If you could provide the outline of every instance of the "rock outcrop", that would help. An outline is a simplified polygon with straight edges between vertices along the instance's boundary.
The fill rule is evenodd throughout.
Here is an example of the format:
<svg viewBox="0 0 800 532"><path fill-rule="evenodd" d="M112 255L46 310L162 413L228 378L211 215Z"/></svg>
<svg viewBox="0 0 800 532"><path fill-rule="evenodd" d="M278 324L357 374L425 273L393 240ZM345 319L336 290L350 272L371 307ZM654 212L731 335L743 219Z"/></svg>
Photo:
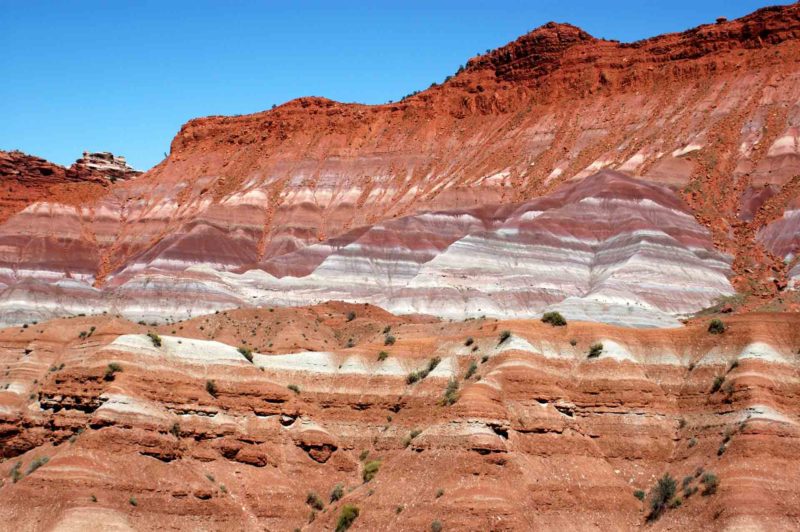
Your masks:
<svg viewBox="0 0 800 532"><path fill-rule="evenodd" d="M262 113L237 117L210 117L189 121L175 137L168 158L139 178L82 198L79 204L46 197L0 224L0 323L16 323L70 313L105 309L137 319L175 319L225 307L264 303L268 293L275 304L320 301L328 297L374 302L396 311L423 311L445 316L468 316L483 313L455 300L473 295L489 315L533 314L551 306L591 320L662 326L736 291L747 295L743 309L784 301L795 275L786 244L793 239L792 225L778 222L797 196L796 178L800 164L797 136L800 95L800 5L762 9L744 18L628 44L598 39L566 24L548 24L508 45L468 61L465 68L441 84L392 104L372 106L343 104L316 97L302 98ZM648 213L654 200L661 218L669 211L660 200L642 196L640 206L615 209L611 201L592 208L604 219L581 219L579 233L617 248L562 242L544 253L550 216L519 224L512 211L534 201L546 202L582 188L574 183L587 178L587 189L613 170L642 182L641 194L669 187L675 222L689 214L710 232L705 235L696 224L681 224L688 234L663 233ZM398 240L399 248L379 240L404 224L433 237L416 248ZM477 238L482 239L490 262L478 269L462 260L447 264ZM506 268L509 256L518 258L519 282L494 286L493 271ZM401 270L386 271L371 253L396 253L406 256ZM557 279L532 281L531 273L574 263L583 265L558 272ZM640 286L667 287L650 297L631 289L640 273L649 280ZM563 204L561 225L570 226L583 209ZM521 230L512 248L497 250L507 232ZM701 291L679 287L688 277L707 285ZM439 224L442 213L460 213L461 220ZM399 295L392 306L376 293ZM429 303L435 295L447 295L438 307ZM362 249L361 237L379 243Z"/></svg>
<svg viewBox="0 0 800 532"><path fill-rule="evenodd" d="M113 182L120 180L131 179L143 173L134 169L128 165L124 156L116 156L109 152L84 152L82 157L74 163L73 168L86 168L95 173L101 174Z"/></svg>
<svg viewBox="0 0 800 532"><path fill-rule="evenodd" d="M345 504L360 508L353 530L428 530L436 520L447 530L620 530L791 529L797 526L800 434L796 400L800 314L751 314L726 318L724 334L709 334L705 320L680 329L635 330L580 322L557 328L535 321L481 319L456 322L393 316L372 306L331 304L311 308L238 310L159 327L139 325L111 316L65 319L0 331L0 455L0 517L6 528L16 530L109 529L332 530ZM658 519L648 521L653 487L665 473L676 479L677 492ZM599 356L589 357L590 344L603 343Z"/></svg>

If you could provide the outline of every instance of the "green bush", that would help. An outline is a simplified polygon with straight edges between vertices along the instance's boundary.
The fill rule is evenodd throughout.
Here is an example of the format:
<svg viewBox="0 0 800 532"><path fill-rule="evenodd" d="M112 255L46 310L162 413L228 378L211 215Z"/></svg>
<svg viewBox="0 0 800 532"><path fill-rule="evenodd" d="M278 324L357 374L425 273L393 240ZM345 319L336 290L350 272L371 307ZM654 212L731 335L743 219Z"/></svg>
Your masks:
<svg viewBox="0 0 800 532"><path fill-rule="evenodd" d="M665 473L657 482L656 486L651 490L650 501L650 513L647 520L653 521L659 518L674 496L676 492L677 485L675 480L669 473Z"/></svg>
<svg viewBox="0 0 800 532"><path fill-rule="evenodd" d="M205 386L206 391L213 397L217 398L218 389L216 384L215 381L211 380L207 380Z"/></svg>
<svg viewBox="0 0 800 532"><path fill-rule="evenodd" d="M394 345L396 340L394 336L389 334L385 336L384 344L385 346Z"/></svg>
<svg viewBox="0 0 800 532"><path fill-rule="evenodd" d="M138 502L135 497L130 497L129 499L129 503L133 506L138 506Z"/></svg>
<svg viewBox="0 0 800 532"><path fill-rule="evenodd" d="M362 475L363 480L365 483L371 481L377 474L380 468L381 462L378 460L374 460L366 463L363 470Z"/></svg>
<svg viewBox="0 0 800 532"><path fill-rule="evenodd" d="M435 496L437 499L443 496L444 494L444 490L441 488L440 488L436 490Z"/></svg>
<svg viewBox="0 0 800 532"><path fill-rule="evenodd" d="M633 493L634 496L641 501L643 501L645 499L645 495L646 495L644 491L639 489L640 490L635 490Z"/></svg>
<svg viewBox="0 0 800 532"><path fill-rule="evenodd" d="M511 336L511 332L507 330L500 332L498 345L503 343L508 340Z"/></svg>
<svg viewBox="0 0 800 532"><path fill-rule="evenodd" d="M351 311L347 314L346 321L349 322L353 321L356 317L356 313L352 311Z"/></svg>
<svg viewBox="0 0 800 532"><path fill-rule="evenodd" d="M30 475L32 473L42 466L46 464L49 460L48 456L36 457L30 464L28 468L26 474Z"/></svg>
<svg viewBox="0 0 800 532"><path fill-rule="evenodd" d="M342 507L336 526L335 532L346 532L359 515L359 507L347 504Z"/></svg>
<svg viewBox="0 0 800 532"><path fill-rule="evenodd" d="M725 332L726 328L723 322L719 319L715 319L710 320L708 327L708 332L712 334L721 334Z"/></svg>
<svg viewBox="0 0 800 532"><path fill-rule="evenodd" d="M477 363L473 360L474 361L471 361L464 378L466 380L470 379L475 373L477 371L478 367Z"/></svg>
<svg viewBox="0 0 800 532"><path fill-rule="evenodd" d="M443 527L441 522L438 520L434 520L431 524L430 528L431 532L441 532Z"/></svg>
<svg viewBox="0 0 800 532"><path fill-rule="evenodd" d="M316 510L322 510L324 507L324 503L320 497L314 492L308 492L306 500L306 504L310 506Z"/></svg>
<svg viewBox="0 0 800 532"><path fill-rule="evenodd" d="M378 355L378 361L384 361L388 358L389 354L387 351L380 351Z"/></svg>
<svg viewBox="0 0 800 532"><path fill-rule="evenodd" d="M464 345L467 346L471 346L474 342L474 341L473 337L468 337L465 341Z"/></svg>
<svg viewBox="0 0 800 532"><path fill-rule="evenodd" d="M300 389L297 385L293 384L289 384L287 387L288 389L292 391L296 394L300 394Z"/></svg>
<svg viewBox="0 0 800 532"><path fill-rule="evenodd" d="M598 342L599 343L592 344L589 349L588 358L596 358L600 356L600 355L603 351L603 344Z"/></svg>
<svg viewBox="0 0 800 532"><path fill-rule="evenodd" d="M162 345L162 340L158 334L154 332L151 331L147 333L147 335L150 339L151 340L154 347L161 347Z"/></svg>
<svg viewBox="0 0 800 532"><path fill-rule="evenodd" d="M709 472L704 474L701 479L701 483L705 486L700 495L709 496L714 494L717 490L719 483L718 477L713 473Z"/></svg>
<svg viewBox="0 0 800 532"><path fill-rule="evenodd" d="M106 381L113 381L116 373L124 371L120 364L116 363L117 362L113 362L108 364L105 372L103 378Z"/></svg>
<svg viewBox="0 0 800 532"><path fill-rule="evenodd" d="M458 399L459 395L458 391L459 387L458 381L455 379L450 379L447 386L443 397L440 403L444 406L449 406L455 403Z"/></svg>
<svg viewBox="0 0 800 532"><path fill-rule="evenodd" d="M242 346L238 348L239 353L246 359L251 363L253 362L253 356L252 351L249 347Z"/></svg>
<svg viewBox="0 0 800 532"><path fill-rule="evenodd" d="M710 391L713 394L719 391L723 384L725 380L725 377L721 375L717 375L719 376L716 376L712 384Z"/></svg>
<svg viewBox="0 0 800 532"><path fill-rule="evenodd" d="M21 479L23 475L20 471L22 465L21 461L17 461L11 469L9 475L12 480L12 483L16 483Z"/></svg>
<svg viewBox="0 0 800 532"><path fill-rule="evenodd" d="M329 498L331 503L335 502L341 499L344 495L344 490L342 484L336 484L332 490Z"/></svg>
<svg viewBox="0 0 800 532"><path fill-rule="evenodd" d="M558 312L554 311L550 312L546 312L541 319L542 322L550 324L553 326L565 326L567 323L566 319Z"/></svg>

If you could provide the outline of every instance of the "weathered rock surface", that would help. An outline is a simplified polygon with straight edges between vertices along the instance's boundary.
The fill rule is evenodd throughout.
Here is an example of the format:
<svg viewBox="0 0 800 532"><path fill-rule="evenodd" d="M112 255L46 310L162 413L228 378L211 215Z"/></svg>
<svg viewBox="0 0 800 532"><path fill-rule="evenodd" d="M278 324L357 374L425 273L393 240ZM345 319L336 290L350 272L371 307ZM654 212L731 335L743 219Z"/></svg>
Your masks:
<svg viewBox="0 0 800 532"><path fill-rule="evenodd" d="M535 320L446 322L393 315L365 305L328 304L312 308L239 310L151 328L110 316L63 319L0 331L0 455L0 520L12 530L158 529L251 530L331 530L344 503L361 509L353 530L427 530L436 519L448 530L795 529L798 525L798 365L800 314L752 314L726 318L726 333L712 336L702 320L681 329L639 330L576 322L555 328ZM648 505L634 497L635 490L649 491L665 472L676 478L681 506L669 508L653 524L646 524ZM716 493L704 495L701 470L719 478ZM431 359L439 360L432 371L409 385L408 374L430 366ZM362 478L367 462L380 461L378 473L367 483ZM309 491L320 495L324 511L314 511L306 502ZM590 344L603 343L599 358L586 358ZM342 484L342 500L328 502L335 485ZM459 384L449 401L443 402L450 379ZM252 350L252 363L239 350L243 344ZM159 347L145 332L159 333ZM387 334L397 339L386 347Z"/></svg>
<svg viewBox="0 0 800 532"><path fill-rule="evenodd" d="M143 173L134 169L128 165L124 156L116 156L109 152L84 152L82 157L75 162L73 167L81 167L86 168L96 173L100 173L113 182L122 179L131 179Z"/></svg>
<svg viewBox="0 0 800 532"><path fill-rule="evenodd" d="M239 117L210 117L189 121L174 138L169 158L140 177L90 194L44 195L14 205L0 227L0 322L7 324L104 309L136 319L176 319L217 309L253 304L308 303L333 298L373 302L399 312L431 312L442 316L531 315L553 306L575 317L636 325L674 325L679 315L699 309L735 289L755 299L746 309L780 298L796 273L787 261L794 236L790 207L798 196L800 69L800 5L763 9L746 17L628 44L597 39L570 25L548 24L506 46L470 60L462 71L442 84L392 104L370 106L337 103L321 98L300 98L270 111ZM607 177L611 169L641 181L641 204L615 208L631 198ZM538 219L516 220L514 211L557 200L564 202ZM586 205L570 204L569 190L597 189L597 182L612 188L592 191ZM711 232L705 235L686 213ZM585 207L597 217L580 217ZM516 273L495 282L509 268Z"/></svg>

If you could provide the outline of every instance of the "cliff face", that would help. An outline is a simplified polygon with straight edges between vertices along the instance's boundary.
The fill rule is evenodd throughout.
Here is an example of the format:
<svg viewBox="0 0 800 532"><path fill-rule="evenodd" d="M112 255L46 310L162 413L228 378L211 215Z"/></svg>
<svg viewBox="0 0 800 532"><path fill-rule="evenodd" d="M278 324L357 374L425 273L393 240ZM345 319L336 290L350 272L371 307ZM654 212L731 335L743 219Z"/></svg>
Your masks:
<svg viewBox="0 0 800 532"><path fill-rule="evenodd" d="M565 298L592 295L592 284L570 267L535 305L527 295L514 304L498 303L489 311L507 317L522 309L533 315L562 300L575 317L604 320L618 311L597 312L608 303L645 309L651 316L638 322L664 323L738 290L749 295L745 309L771 301L786 309L795 304L783 294L796 276L790 207L797 195L800 113L800 5L761 10L743 18L629 44L599 40L570 25L550 23L506 46L469 61L465 69L442 84L395 103L375 106L343 104L320 98L300 98L270 111L239 117L208 117L188 122L174 139L169 157L144 175L75 205L55 199L36 203L0 226L0 305L6 324L72 312L117 309L132 318L162 319L225 307L245 305L275 297L275 286L291 295L310 287L304 298L285 298L300 303L334 298L385 303L351 284L331 277L330 250L345 249L351 260L373 265L375 257L361 250L357 235L384 231L385 224L412 224L425 234L437 233L441 226L426 227L421 212L446 212L477 219L477 224L446 228L447 235L411 260L438 273L441 262L434 260L449 244L476 237L476 232L501 230L506 214L536 198L549 197L570 184L608 169L670 188L684 211L706 228L721 267L714 266L727 280L683 309L671 308L665 322L662 304L653 305L626 290L575 305ZM644 232L650 197L641 197L639 213L602 209L612 228L637 226L617 216L645 217L637 230L616 236L638 242L631 264L654 261ZM409 308L445 315L481 315L453 301L473 293L461 286L440 309L431 309L423 289ZM526 260L525 264L571 263L574 251L568 243L551 240L553 261ZM370 267L360 270L377 289L416 291L413 285L401 287ZM503 269L502 252L490 255L475 274ZM299 287L264 278L262 272L280 278L290 271L303 276ZM675 283L665 269L644 267L659 285ZM588 243L595 254L608 232L600 226ZM380 251L403 257L408 245ZM675 263L684 260L679 253L657 259ZM605 192L596 187L588 202L599 201ZM316 257L298 268L297 254ZM593 283L614 272L594 270ZM415 279L408 271L396 278Z"/></svg>
<svg viewBox="0 0 800 532"><path fill-rule="evenodd" d="M331 530L346 504L360 508L353 530L427 530L437 520L448 530L622 530L793 529L797 525L798 439L797 373L798 314L751 314L726 319L726 333L709 335L705 321L679 329L646 331L583 323L554 328L537 320L448 322L395 316L366 305L325 304L314 308L238 310L150 329L112 316L80 317L0 331L0 362L6 370L0 381L0 514L6 528L17 530L161 530L165 528L217 530ZM647 522L654 485L666 473L677 481L676 493L658 519ZM590 344L603 344L600 356L588 358ZM341 485L339 499L329 497Z"/></svg>

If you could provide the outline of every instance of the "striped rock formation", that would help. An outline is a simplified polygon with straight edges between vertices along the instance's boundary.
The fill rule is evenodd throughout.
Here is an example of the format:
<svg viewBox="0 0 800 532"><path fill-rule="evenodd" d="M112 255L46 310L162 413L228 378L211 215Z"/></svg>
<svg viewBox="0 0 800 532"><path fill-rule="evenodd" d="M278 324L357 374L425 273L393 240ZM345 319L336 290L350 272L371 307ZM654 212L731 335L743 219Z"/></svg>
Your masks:
<svg viewBox="0 0 800 532"><path fill-rule="evenodd" d="M797 140L800 94L800 6L793 4L634 43L606 42L567 24L546 24L508 45L468 61L465 68L441 84L392 104L369 106L303 97L262 113L238 117L210 117L189 121L174 139L168 158L144 175L109 187L83 181L19 199L0 219L0 324L16 324L58 316L107 311L138 319L179 319L219 309L257 304L308 303L333 298L373 302L396 312L427 312L442 316L528 316L555 307L574 317L630 325L675 325L678 316L697 310L737 290L755 299L746 308L791 298L783 293L796 273L791 262L795 227L790 206L796 204L800 148ZM638 186L609 171L630 175Z"/></svg>
<svg viewBox="0 0 800 532"><path fill-rule="evenodd" d="M153 530L157 529L250 530L331 530L346 504L360 508L353 530L424 530L437 520L448 530L792 529L797 527L800 436L797 381L800 317L796 314L750 314L726 319L726 333L712 336L702 321L680 329L634 329L585 323L554 327L534 321L481 319L456 322L394 316L366 305L328 304L312 308L237 310L150 329L113 316L64 319L0 331L0 455L0 520L12 530ZM636 490L648 493L666 472L677 480L677 496L657 519L648 522L649 502L637 499ZM604 345L598 357L587 358L590 344ZM341 484L339 498L329 496Z"/></svg>

